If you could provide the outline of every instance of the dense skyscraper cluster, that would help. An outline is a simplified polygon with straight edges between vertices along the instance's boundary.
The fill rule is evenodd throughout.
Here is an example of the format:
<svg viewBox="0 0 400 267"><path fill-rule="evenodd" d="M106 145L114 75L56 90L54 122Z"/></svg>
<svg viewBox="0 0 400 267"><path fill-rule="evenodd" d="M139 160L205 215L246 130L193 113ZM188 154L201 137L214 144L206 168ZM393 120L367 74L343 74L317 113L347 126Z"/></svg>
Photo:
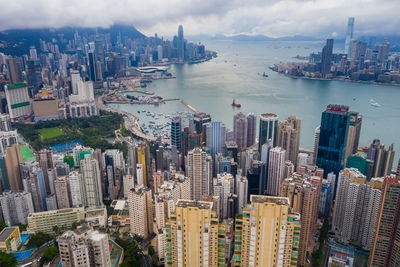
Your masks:
<svg viewBox="0 0 400 267"><path fill-rule="evenodd" d="M175 99L164 99L144 89L153 79L174 78L165 65L171 63L181 64L211 59L213 55L200 44L191 43L184 39L183 28L181 24L172 42L156 36L136 38L121 34L120 30L113 33L76 31L72 36L59 35L50 42L41 39L39 48L32 47L21 57L0 55L0 85L4 90L0 119L0 218L7 226L0 233L0 250L15 253L43 236L52 235L32 254L38 262L43 248L58 246L59 256L54 258L55 264L66 266L154 265L179 266L319 266L323 259L328 266L356 266L360 253L373 266L400 266L399 228L400 208L400 165L394 166L395 153L393 144L386 146L376 138L365 147L360 147L363 116L346 105L330 104L322 111L320 125L312 125L315 135L304 137L314 141L313 148L302 148L299 136L307 123L295 115L281 117L269 110L259 115L238 113L233 115L232 127L182 101L193 113L181 111L165 115L168 121L158 124L161 114L141 109L134 114L115 108L114 103L145 106L149 104L163 105ZM328 39L317 64L322 78L329 78L337 65L332 39ZM361 58L360 48L354 49L353 29L354 19L350 19L346 45L348 49L347 59ZM149 118L145 124L138 120L140 112ZM382 56L376 62L385 63L388 55Z"/></svg>

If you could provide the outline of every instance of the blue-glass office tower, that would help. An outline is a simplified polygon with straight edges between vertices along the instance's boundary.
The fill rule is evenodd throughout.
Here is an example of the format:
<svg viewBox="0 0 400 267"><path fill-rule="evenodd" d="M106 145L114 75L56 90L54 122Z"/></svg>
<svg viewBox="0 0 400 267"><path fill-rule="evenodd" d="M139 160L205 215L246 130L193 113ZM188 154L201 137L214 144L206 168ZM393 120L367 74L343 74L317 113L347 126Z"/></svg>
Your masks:
<svg viewBox="0 0 400 267"><path fill-rule="evenodd" d="M226 136L226 129L225 125L221 122L212 122L206 125L206 141L207 147L211 150L211 154L213 158L215 158L215 154L218 153L222 153L223 147L225 146Z"/></svg>
<svg viewBox="0 0 400 267"><path fill-rule="evenodd" d="M97 79L96 74L96 57L95 52L94 50L90 50L89 52L88 50L87 56L89 71L89 77L94 83Z"/></svg>
<svg viewBox="0 0 400 267"><path fill-rule="evenodd" d="M333 171L337 176L343 167L349 128L350 122L350 118L354 116L358 117L358 113L350 111L348 106L338 105L328 105L326 109L322 114L319 139L317 161L317 166L324 169L324 176ZM334 195L336 194L337 181L335 184Z"/></svg>
<svg viewBox="0 0 400 267"><path fill-rule="evenodd" d="M36 193L38 196L42 210L43 211L47 211L46 197L47 195L46 188L45 184L43 171L41 168L35 167L32 169L32 173L33 175L31 179L35 179L35 183L34 181L36 192Z"/></svg>

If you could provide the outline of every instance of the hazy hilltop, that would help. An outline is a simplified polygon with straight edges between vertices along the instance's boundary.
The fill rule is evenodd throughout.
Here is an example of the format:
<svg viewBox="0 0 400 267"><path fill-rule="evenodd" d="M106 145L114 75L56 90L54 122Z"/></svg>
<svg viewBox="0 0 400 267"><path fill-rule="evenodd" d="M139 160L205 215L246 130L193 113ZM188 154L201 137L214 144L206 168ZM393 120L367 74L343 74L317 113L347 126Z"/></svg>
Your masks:
<svg viewBox="0 0 400 267"><path fill-rule="evenodd" d="M108 28L96 28L66 27L55 29L46 28L42 29L13 29L0 32L0 52L13 55L19 55L26 54L29 50L29 46L40 47L40 40L51 42L57 42L58 46L63 50L68 41L74 39L74 33L77 32L81 35L85 35L89 36L97 33L102 34L110 34L111 42L115 44L119 32L123 38L125 36L134 39L142 39L147 37L132 26L122 25L114 25Z"/></svg>

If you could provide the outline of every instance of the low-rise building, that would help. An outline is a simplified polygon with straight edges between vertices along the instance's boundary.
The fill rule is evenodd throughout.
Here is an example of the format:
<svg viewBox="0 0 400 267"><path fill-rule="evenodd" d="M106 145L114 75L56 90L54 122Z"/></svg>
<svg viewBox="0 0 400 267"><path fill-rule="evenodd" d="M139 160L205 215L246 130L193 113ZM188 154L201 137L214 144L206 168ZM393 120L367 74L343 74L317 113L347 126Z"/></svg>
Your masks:
<svg viewBox="0 0 400 267"><path fill-rule="evenodd" d="M28 218L28 227L29 231L37 232L54 233L54 227L56 226L60 228L67 227L71 227L73 223L79 222L85 220L85 211L83 207L77 208L71 208L41 212L37 212L29 214L27 220Z"/></svg>
<svg viewBox="0 0 400 267"><path fill-rule="evenodd" d="M7 227L3 229L0 233L0 251L17 251L20 246L22 242L18 225L17 227Z"/></svg>

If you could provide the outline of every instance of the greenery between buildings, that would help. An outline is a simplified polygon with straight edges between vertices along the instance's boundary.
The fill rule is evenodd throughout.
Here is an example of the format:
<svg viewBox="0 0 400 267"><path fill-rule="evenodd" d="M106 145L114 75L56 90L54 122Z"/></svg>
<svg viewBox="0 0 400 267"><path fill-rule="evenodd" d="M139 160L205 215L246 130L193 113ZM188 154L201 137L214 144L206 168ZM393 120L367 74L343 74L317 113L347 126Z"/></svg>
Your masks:
<svg viewBox="0 0 400 267"><path fill-rule="evenodd" d="M44 250L42 258L40 260L39 266L43 266L44 263L50 262L58 255L59 251L57 247L46 247Z"/></svg>
<svg viewBox="0 0 400 267"><path fill-rule="evenodd" d="M39 232L30 236L30 237L26 246L29 248L38 247L42 246L44 244L49 241L53 239L53 237L49 234L43 232Z"/></svg>
<svg viewBox="0 0 400 267"><path fill-rule="evenodd" d="M116 241L124 250L124 259L121 265L120 264L121 267L136 266L141 266L141 262L139 254L140 250L135 240L131 239L132 238L127 239L123 239L117 238Z"/></svg>
<svg viewBox="0 0 400 267"><path fill-rule="evenodd" d="M322 265L326 256L329 256L323 254L323 248L325 244L326 240L328 236L329 226L329 222L327 218L325 218L324 221L323 225L320 232L319 241L319 245L318 249L313 252L311 256L312 256L312 266L317 267Z"/></svg>
<svg viewBox="0 0 400 267"><path fill-rule="evenodd" d="M0 266L14 267L17 266L17 262L15 257L11 254L10 254L0 251Z"/></svg>
<svg viewBox="0 0 400 267"><path fill-rule="evenodd" d="M16 123L15 126L20 134L26 139L35 150L39 150L49 146L66 143L74 141L81 141L83 145L95 148L99 148L103 151L107 149L119 149L124 152L125 156L127 153L127 145L119 143L113 144L107 141L106 138L115 136L115 130L120 129L122 124L123 135L128 134L124 126L124 120L122 115L116 113L106 112L102 111L100 116L95 116L87 118L75 118L63 120L56 120L39 122L35 124Z"/></svg>

